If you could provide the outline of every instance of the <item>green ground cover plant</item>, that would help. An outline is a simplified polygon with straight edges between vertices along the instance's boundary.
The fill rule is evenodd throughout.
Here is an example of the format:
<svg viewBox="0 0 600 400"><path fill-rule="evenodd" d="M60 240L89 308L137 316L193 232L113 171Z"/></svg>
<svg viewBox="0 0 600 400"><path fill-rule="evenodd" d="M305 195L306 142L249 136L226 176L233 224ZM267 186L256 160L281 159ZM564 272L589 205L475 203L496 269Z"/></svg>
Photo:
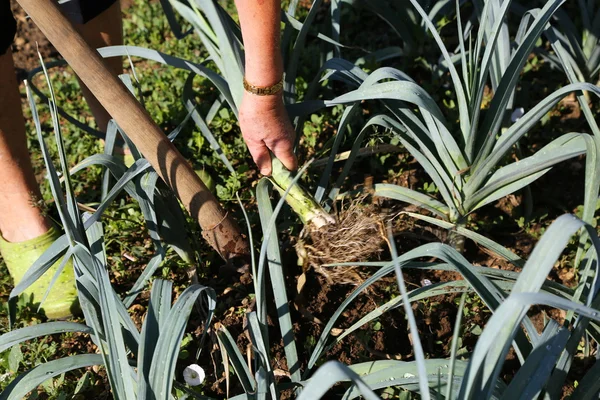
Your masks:
<svg viewBox="0 0 600 400"><path fill-rule="evenodd" d="M288 3L282 15L286 102L298 135L298 154L319 156L295 173L275 169L284 176L256 179L236 123L243 73L243 47L231 2L171 0L160 5L136 3L125 15L129 44L99 50L104 57L123 56L129 68L122 78L198 170L214 178L219 199L245 223L252 250L248 269L218 277L217 258L195 238L195 227L146 161L115 123L109 124L103 153L92 139L77 143L89 121L71 117L83 106L72 78L59 62L31 72L26 88L37 151L47 170L45 198L65 233L12 290L3 273L1 287L11 291L0 325L0 399L75 397L241 399L317 398L478 399L594 398L600 390L596 355L600 333L597 278L600 243L595 222L599 186L597 104L598 89L590 77L574 68L581 63L571 38L582 37L588 60L593 59L594 23L569 14L562 0L550 0L530 11L511 1L411 1L410 9L389 1ZM317 265L323 271L359 271L351 287L324 280L311 267L296 265L301 257L294 248L308 222L304 208L318 209L326 223L344 229L339 211L346 200L381 213L381 250L371 257ZM72 322L41 322L18 295L61 255L73 258L84 317ZM579 162L577 193L564 193L567 209L552 209L545 220L521 222L502 208L506 196L540 192L547 175L563 177ZM402 41L370 53L341 41L360 28L345 25L343 17L368 11ZM513 122L510 118L525 80L537 72L524 72L538 53L541 65L562 66L562 83L541 79L545 88L538 103ZM572 92L581 112L576 131L566 125L543 123ZM440 298L452 305L451 325L439 348L433 345L426 319L441 319ZM387 337L389 348L349 355L345 348L361 347L361 337ZM136 163L129 167L112 154L112 143L119 136L129 143ZM182 372L188 364L200 364L208 376L200 386L187 385ZM501 228L513 236L532 236L528 250L487 234ZM318 294L303 304L297 280L309 279L304 288ZM403 342L408 350L395 357L392 342ZM565 15L572 19L570 33L563 31ZM316 307L319 295L325 295L324 312ZM412 67L406 57L423 59ZM533 208L545 200L533 197ZM551 129L550 138L537 133ZM363 182L370 173L375 184ZM421 232L438 234L433 240Z"/></svg>

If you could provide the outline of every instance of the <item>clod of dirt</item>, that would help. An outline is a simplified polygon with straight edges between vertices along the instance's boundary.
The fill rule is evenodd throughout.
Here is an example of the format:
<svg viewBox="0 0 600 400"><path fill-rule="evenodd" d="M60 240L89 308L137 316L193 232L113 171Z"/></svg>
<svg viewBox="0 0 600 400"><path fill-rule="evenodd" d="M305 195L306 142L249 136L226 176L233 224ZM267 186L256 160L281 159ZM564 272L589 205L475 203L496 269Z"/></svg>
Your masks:
<svg viewBox="0 0 600 400"><path fill-rule="evenodd" d="M324 276L331 283L359 284L362 280L353 266L324 267L325 264L346 263L371 260L383 251L382 246L386 243L385 224L386 215L381 213L375 205L367 205L363 203L364 197L355 200L346 208L336 213L335 217L336 223L326 225L318 229L312 226L306 226L296 247L297 254L306 268L311 267Z"/></svg>

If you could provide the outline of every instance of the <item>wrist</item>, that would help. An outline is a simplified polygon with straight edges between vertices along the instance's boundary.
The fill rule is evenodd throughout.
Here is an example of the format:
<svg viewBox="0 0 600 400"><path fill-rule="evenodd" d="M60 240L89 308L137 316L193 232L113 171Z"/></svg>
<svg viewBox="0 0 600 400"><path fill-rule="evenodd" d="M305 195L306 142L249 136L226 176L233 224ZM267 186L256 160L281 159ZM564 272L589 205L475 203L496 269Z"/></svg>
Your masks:
<svg viewBox="0 0 600 400"><path fill-rule="evenodd" d="M244 108L246 112L255 113L270 112L276 110L278 110L282 107L284 107L283 95L282 91L276 94L264 96L260 96L244 91L242 103L242 108Z"/></svg>
<svg viewBox="0 0 600 400"><path fill-rule="evenodd" d="M245 63L245 71L244 76L247 81L253 85L260 86L271 86L276 84L283 78L283 63L279 51L274 51L260 56L256 55L251 57L250 55L246 54Z"/></svg>

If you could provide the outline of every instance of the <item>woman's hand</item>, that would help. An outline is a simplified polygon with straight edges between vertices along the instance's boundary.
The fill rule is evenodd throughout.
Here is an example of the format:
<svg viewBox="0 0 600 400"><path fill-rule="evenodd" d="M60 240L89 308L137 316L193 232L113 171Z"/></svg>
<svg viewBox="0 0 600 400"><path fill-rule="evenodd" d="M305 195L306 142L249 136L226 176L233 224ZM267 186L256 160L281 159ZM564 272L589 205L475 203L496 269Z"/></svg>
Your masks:
<svg viewBox="0 0 600 400"><path fill-rule="evenodd" d="M271 152L290 170L295 170L297 166L297 161L293 150L295 134L284 106L281 94L260 96L245 92L239 111L239 120L243 137L254 160L262 174L267 176L271 174Z"/></svg>

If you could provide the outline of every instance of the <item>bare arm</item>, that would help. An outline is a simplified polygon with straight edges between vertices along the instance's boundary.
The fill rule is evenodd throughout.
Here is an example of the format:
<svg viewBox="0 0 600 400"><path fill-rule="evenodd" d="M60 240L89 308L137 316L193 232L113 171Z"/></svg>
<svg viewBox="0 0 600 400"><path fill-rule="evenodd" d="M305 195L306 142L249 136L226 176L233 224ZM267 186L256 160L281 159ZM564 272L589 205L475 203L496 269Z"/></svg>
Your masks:
<svg viewBox="0 0 600 400"><path fill-rule="evenodd" d="M243 136L254 160L263 174L268 176L271 172L271 163L269 149L289 169L293 170L298 166L293 152L294 132L283 103L282 92L272 95L260 96L245 92L240 109L240 124ZM245 78L251 84L257 86L271 86L279 82L283 75L283 64L280 48L280 22L281 0L235 0L240 20L245 50Z"/></svg>
<svg viewBox="0 0 600 400"><path fill-rule="evenodd" d="M283 65L279 48L280 40L280 22L281 0L236 0L236 5L239 15L245 49L245 61L246 67L245 76L249 83L259 86L267 86L275 84L281 79L283 72Z"/></svg>

